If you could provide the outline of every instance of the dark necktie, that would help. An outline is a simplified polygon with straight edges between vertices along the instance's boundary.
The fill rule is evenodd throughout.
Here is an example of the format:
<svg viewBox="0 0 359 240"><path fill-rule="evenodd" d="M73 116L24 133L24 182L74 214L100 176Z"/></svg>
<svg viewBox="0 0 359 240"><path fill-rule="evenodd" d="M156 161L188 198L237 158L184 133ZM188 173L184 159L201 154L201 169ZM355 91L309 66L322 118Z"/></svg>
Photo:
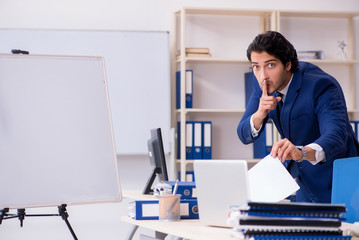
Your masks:
<svg viewBox="0 0 359 240"><path fill-rule="evenodd" d="M277 115L280 122L280 114L282 109L283 103L283 94L279 92L276 92L276 97L281 97L281 101L278 102L277 107Z"/></svg>

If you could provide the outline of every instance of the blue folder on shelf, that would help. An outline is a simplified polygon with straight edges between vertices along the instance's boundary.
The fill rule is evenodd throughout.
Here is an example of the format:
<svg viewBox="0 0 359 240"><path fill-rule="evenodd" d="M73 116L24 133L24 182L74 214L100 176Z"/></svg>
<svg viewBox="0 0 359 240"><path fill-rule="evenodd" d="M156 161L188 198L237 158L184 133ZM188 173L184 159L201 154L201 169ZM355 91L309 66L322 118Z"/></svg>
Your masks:
<svg viewBox="0 0 359 240"><path fill-rule="evenodd" d="M212 121L186 121L186 137L185 141L186 147L186 160L193 159L212 159ZM177 157L179 160L181 156L180 152L181 142L181 125L179 121L177 124L178 133L177 146Z"/></svg>
<svg viewBox="0 0 359 240"><path fill-rule="evenodd" d="M202 121L202 158L205 159L212 159L212 122L208 121L204 121L203 123Z"/></svg>
<svg viewBox="0 0 359 240"><path fill-rule="evenodd" d="M194 127L192 122L186 122L186 141L185 139L186 145L186 159L191 160L189 159L194 159L194 145L193 141Z"/></svg>
<svg viewBox="0 0 359 240"><path fill-rule="evenodd" d="M185 89L186 89L185 93L186 99L186 108L192 108L193 106L193 70L186 70L185 81L186 85ZM181 73L182 72L178 71L176 73L176 107L177 109L181 108Z"/></svg>
<svg viewBox="0 0 359 240"><path fill-rule="evenodd" d="M194 171L186 171L186 181L189 182L195 182L195 178ZM181 173L179 170L178 175L178 179L181 179Z"/></svg>
<svg viewBox="0 0 359 240"><path fill-rule="evenodd" d="M202 122L196 121L193 122L193 159L203 159L202 152Z"/></svg>
<svg viewBox="0 0 359 240"><path fill-rule="evenodd" d="M186 136L185 142L186 154L186 159L189 160L193 159L193 151L194 153L193 144L193 122L186 122L185 126ZM177 141L177 158L180 159L181 157L181 123L179 122L178 121L177 126L178 131L177 136L178 136Z"/></svg>

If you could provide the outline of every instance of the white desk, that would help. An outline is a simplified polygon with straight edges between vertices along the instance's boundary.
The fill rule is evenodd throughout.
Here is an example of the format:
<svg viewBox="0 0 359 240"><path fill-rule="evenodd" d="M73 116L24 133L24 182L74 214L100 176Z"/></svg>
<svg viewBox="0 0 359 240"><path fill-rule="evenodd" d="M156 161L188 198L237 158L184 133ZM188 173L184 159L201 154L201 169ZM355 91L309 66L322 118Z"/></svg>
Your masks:
<svg viewBox="0 0 359 240"><path fill-rule="evenodd" d="M178 222L163 222L156 220L135 220L124 215L121 219L123 221L134 225L166 234L175 236L186 239L195 240L219 240L217 239L226 240L234 240L239 238L231 237L230 228L226 228L214 227L206 226L200 223L199 220L182 220ZM342 226L341 228L344 232L351 228L352 224L344 222L342 222ZM359 240L359 237L353 235L352 240Z"/></svg>
<svg viewBox="0 0 359 240"><path fill-rule="evenodd" d="M182 220L178 222L162 222L158 220L135 220L127 216L122 216L121 219L124 222L134 225L134 227L131 231L129 235L128 239L132 239L134 233L138 227L141 227L165 234L171 235L186 239L195 240L233 240L237 238L231 237L230 230L231 228L212 227L204 225L198 220ZM155 197L150 195L144 195L138 190L123 190L123 197L131 198L138 200L155 199ZM344 231L351 228L352 224L343 222L341 227ZM359 240L359 237L353 237L352 240Z"/></svg>
<svg viewBox="0 0 359 240"><path fill-rule="evenodd" d="M166 234L176 236L182 238L194 240L219 240L217 239L226 240L233 240L230 234L230 228L210 227L204 225L197 220L182 220L178 222L162 222L158 220L135 220L126 216L121 217L122 222L123 221L134 225Z"/></svg>
<svg viewBox="0 0 359 240"><path fill-rule="evenodd" d="M135 220L127 216L122 216L121 219L124 222L134 225L134 227L128 235L128 239L132 239L133 234L134 234L138 227L141 227L159 232L170 235L176 236L182 238L194 240L219 240L217 239L226 240L228 239L233 240L229 232L230 228L212 227L204 225L197 219L182 220L178 222L164 222L157 220ZM138 200L152 200L157 198L150 195L143 195L141 190L122 190L122 197Z"/></svg>

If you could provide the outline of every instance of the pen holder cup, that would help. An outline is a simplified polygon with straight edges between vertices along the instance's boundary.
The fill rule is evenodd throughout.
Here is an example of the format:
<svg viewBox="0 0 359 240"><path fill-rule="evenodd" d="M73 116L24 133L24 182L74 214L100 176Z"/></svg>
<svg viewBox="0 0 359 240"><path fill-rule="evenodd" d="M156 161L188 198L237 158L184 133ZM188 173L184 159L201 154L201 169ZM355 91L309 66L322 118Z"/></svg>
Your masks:
<svg viewBox="0 0 359 240"><path fill-rule="evenodd" d="M177 195L163 195L159 196L159 220L162 221L180 221L180 199L181 195L179 194L175 194Z"/></svg>

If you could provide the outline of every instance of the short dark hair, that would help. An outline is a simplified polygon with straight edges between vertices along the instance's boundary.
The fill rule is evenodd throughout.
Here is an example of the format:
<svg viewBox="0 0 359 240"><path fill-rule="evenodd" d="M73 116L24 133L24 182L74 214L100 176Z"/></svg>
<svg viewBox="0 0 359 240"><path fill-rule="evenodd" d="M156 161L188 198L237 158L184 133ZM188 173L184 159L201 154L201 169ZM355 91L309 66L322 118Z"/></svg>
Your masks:
<svg viewBox="0 0 359 240"><path fill-rule="evenodd" d="M297 52L293 46L283 35L278 32L274 31L267 31L267 32L257 35L250 45L248 46L247 53L247 57L250 62L251 60L251 55L252 51L258 52L260 53L264 51L271 55L275 56L277 58L282 62L284 66L289 62L291 62L291 72L295 72L297 70L298 64Z"/></svg>

